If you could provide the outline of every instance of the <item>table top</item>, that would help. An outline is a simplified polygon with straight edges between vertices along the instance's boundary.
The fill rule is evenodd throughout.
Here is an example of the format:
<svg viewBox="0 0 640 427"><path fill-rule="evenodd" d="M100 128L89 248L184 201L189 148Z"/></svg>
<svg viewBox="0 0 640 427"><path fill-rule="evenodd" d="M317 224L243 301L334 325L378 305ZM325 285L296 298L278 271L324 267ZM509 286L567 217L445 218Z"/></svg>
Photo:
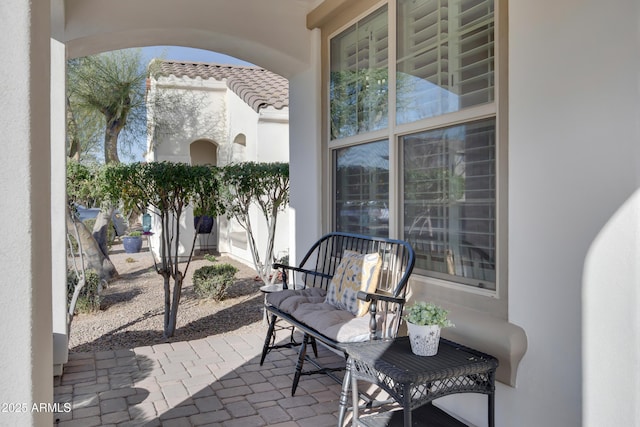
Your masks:
<svg viewBox="0 0 640 427"><path fill-rule="evenodd" d="M340 345L352 358L392 378L399 383L420 383L464 375L469 375L488 372L497 368L498 362L496 358L478 351L445 339L441 338L437 355L431 356L419 356L412 353L408 337L399 337L394 340L344 344Z"/></svg>

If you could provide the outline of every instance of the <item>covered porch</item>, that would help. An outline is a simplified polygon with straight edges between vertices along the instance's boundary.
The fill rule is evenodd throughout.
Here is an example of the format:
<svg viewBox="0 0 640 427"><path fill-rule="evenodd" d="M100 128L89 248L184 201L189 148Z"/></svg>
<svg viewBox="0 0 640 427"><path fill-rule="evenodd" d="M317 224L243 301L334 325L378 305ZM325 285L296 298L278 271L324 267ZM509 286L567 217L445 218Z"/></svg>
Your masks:
<svg viewBox="0 0 640 427"><path fill-rule="evenodd" d="M518 368L516 385L497 384L496 422L500 426L565 426L638 425L640 392L639 252L640 182L640 91L637 84L640 73L640 7L635 0L561 2L544 0L524 2L498 1L504 22L503 76L508 76L499 113L502 141L506 141L504 179L497 191L505 207L506 233L500 237L506 269L501 285L509 293L499 297L505 306L504 319L522 327L530 344ZM296 231L289 247L292 261L330 227L332 195L330 142L323 117L329 96L322 89L328 70L328 54L321 45L334 33L357 22L381 4L395 5L394 1L308 0L216 0L152 1L57 0L37 2L7 0L0 3L0 40L3 46L0 79L2 86L3 165L0 169L0 255L3 340L0 346L0 403L48 403L65 394L59 387L91 387L80 383L54 385L53 363L64 363L64 354L54 353L54 343L64 345L65 264L64 247L65 59L121 48L172 44L207 49L239 57L290 79L291 228ZM479 426L483 425L482 404L465 396L447 401L447 409ZM108 356L131 370L130 362L143 371L162 369L162 352L152 349L155 359L137 352ZM46 412L0 413L0 424L51 426L55 413ZM102 360L93 355L87 364L72 359L66 375L102 378ZM397 209L400 203L400 181L396 175L390 207ZM200 398L190 394L175 398L181 411ZM115 414L123 403L118 395L108 405ZM149 416L151 422L171 412L168 408ZM127 377L128 388L144 388ZM110 388L83 394L112 393ZM614 354L601 348L625 349ZM398 165L396 150L389 161ZM321 27L328 27L330 34L322 35Z"/></svg>

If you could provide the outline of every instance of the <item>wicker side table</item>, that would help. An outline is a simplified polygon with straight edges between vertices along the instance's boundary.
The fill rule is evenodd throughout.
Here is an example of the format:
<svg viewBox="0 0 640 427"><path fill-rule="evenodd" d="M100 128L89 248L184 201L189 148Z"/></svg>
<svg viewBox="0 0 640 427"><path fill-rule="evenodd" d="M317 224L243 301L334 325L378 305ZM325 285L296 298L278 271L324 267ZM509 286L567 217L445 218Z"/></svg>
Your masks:
<svg viewBox="0 0 640 427"><path fill-rule="evenodd" d="M387 392L403 409L403 426L408 427L420 425L412 421L412 411L418 411L420 420L437 411L430 403L437 398L456 393L480 393L488 395L488 425L494 427L495 395L495 371L499 363L494 357L441 338L438 355L426 357L414 355L411 351L408 337L401 337L391 341L347 344L343 346L349 357L340 400L340 413L339 422L342 426L347 407L349 388L351 386L353 405L353 426L385 426L390 424L393 417L397 422L397 415L389 412L369 415L359 418L358 413L358 396L357 380L363 380L377 385ZM441 412L435 416L451 419L451 423L444 421L440 424L430 424L430 419L425 419L425 425L465 425Z"/></svg>

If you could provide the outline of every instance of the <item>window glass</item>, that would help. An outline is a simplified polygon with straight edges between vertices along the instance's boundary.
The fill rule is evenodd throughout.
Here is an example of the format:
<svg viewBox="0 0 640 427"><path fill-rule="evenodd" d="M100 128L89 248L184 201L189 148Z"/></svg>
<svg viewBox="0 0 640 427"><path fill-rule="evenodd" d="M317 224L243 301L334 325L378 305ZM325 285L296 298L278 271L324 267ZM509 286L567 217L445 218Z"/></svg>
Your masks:
<svg viewBox="0 0 640 427"><path fill-rule="evenodd" d="M385 129L388 124L388 48L387 7L385 6L376 12L349 28L331 40L330 104L331 139L343 138L374 130Z"/></svg>
<svg viewBox="0 0 640 427"><path fill-rule="evenodd" d="M496 215L495 120L491 119L467 124L422 132L402 137L401 141L403 152L403 175L404 238L412 244L416 253L416 268L428 275L488 289L495 290L496 255Z"/></svg>
<svg viewBox="0 0 640 427"><path fill-rule="evenodd" d="M492 0L479 1L463 0L398 0L396 96L396 123L401 124L460 110L464 108L494 101L494 6Z"/></svg>
<svg viewBox="0 0 640 427"><path fill-rule="evenodd" d="M495 67L494 0L398 0L392 4L397 21L390 24L386 5L329 39L330 59L329 93L330 99L330 132L333 167L333 226L335 230L379 236L397 235L411 243L416 251L416 274L493 291L497 290L496 123L495 116L488 118L487 114L498 109L473 107L495 103ZM386 130L385 140L372 143L368 132ZM395 90L395 103L388 98L389 83ZM398 200L397 204L389 205L389 191L399 191L391 200ZM389 214L394 220L397 229L389 230ZM388 75L389 64L395 64L395 73ZM398 126L413 122L410 134L406 134L408 127ZM389 166L389 157L399 160ZM389 189L389 182L397 183L397 187ZM430 286L436 281L426 281Z"/></svg>
<svg viewBox="0 0 640 427"><path fill-rule="evenodd" d="M388 237L389 231L389 154L387 141L379 141L335 150L335 215L336 231L349 232L382 237Z"/></svg>

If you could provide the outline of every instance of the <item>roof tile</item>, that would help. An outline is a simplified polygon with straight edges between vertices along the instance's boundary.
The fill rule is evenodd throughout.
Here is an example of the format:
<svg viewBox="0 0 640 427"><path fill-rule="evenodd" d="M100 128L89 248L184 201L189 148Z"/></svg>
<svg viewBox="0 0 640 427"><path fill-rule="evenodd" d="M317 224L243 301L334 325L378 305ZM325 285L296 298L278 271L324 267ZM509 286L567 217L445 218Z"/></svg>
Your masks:
<svg viewBox="0 0 640 427"><path fill-rule="evenodd" d="M198 77L205 79L211 78L220 81L226 81L227 86L252 108L258 113L261 108L270 107L278 109L288 107L288 80L279 75L259 67L249 66L225 65L212 63L190 62L159 60L159 67L155 73L155 77L173 75L177 77L188 77L194 79Z"/></svg>

